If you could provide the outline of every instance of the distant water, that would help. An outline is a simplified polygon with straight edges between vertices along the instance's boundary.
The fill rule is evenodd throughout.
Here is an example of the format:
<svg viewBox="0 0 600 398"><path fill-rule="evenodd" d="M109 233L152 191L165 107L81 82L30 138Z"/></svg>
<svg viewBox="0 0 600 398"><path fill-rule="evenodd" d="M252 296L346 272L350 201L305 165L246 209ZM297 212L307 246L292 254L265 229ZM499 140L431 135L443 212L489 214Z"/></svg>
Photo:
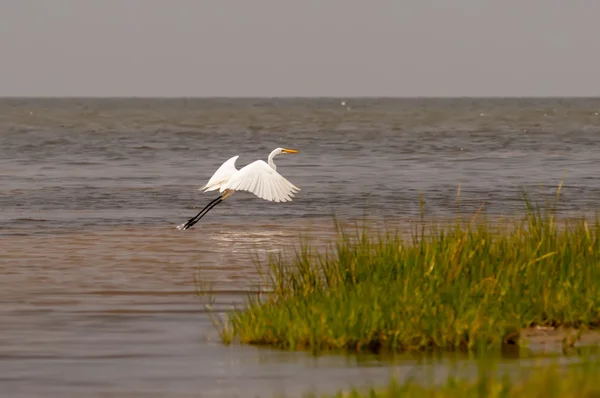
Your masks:
<svg viewBox="0 0 600 398"><path fill-rule="evenodd" d="M271 221L283 217L326 217L335 212L341 216L361 216L366 205L372 214L389 217L418 214L418 198L421 191L432 214L454 215L458 184L466 211L473 211L485 202L490 213L506 213L522 207L521 192L525 187L533 193L542 184L551 192L565 177L564 210L596 208L599 199L598 148L600 141L600 99L352 99L343 107L339 99L178 100L0 99L0 228L10 231L25 223L32 229L41 229L174 224L192 214L190 206L201 206L214 197L195 193L223 161L239 153L238 167L266 157L273 148L283 146L300 150L300 155L276 158L279 171L303 190L294 203L269 204L242 193L207 216L216 221Z"/></svg>
<svg viewBox="0 0 600 398"><path fill-rule="evenodd" d="M271 391L331 384L334 379L342 386L359 379L361 370L347 370L337 362L317 365L301 356L249 348L227 349L216 342L211 324L194 292L193 278L197 270L219 290L220 309L241 301L246 293L256 288L256 276L249 258L252 251L266 252L294 243L297 231L308 226L326 238L331 214L344 218L360 217L365 212L386 219L408 220L419 215L419 193L423 194L429 214L443 217L455 215L457 190L460 183L462 211L472 212L484 205L490 214L510 214L523 208L521 192L525 189L536 199L550 198L561 179L565 179L560 210L566 213L595 212L600 208L600 183L598 153L600 146L600 99L344 99L294 99L0 99L0 390L12 396L94 396L99 394L177 396L240 396L251 390L269 396ZM226 158L239 154L239 168L281 146L297 149L300 154L276 157L279 172L302 189L292 203L269 203L240 192L217 207L190 231L174 230L217 195L196 192Z"/></svg>

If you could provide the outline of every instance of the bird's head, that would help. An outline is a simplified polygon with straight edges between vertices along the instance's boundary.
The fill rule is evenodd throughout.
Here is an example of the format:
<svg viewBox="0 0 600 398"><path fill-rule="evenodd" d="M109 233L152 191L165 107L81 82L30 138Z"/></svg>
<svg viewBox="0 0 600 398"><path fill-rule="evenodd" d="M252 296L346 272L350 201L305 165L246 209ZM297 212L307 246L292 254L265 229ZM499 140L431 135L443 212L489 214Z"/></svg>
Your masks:
<svg viewBox="0 0 600 398"><path fill-rule="evenodd" d="M277 155L282 154L294 154L299 152L296 150L284 148L277 148L273 150L269 156L271 158L272 158Z"/></svg>
<svg viewBox="0 0 600 398"><path fill-rule="evenodd" d="M273 161L273 159L276 155L283 154L294 154L299 152L296 150L284 148L276 148L269 154L268 161L269 166L271 166L275 171L276 167Z"/></svg>

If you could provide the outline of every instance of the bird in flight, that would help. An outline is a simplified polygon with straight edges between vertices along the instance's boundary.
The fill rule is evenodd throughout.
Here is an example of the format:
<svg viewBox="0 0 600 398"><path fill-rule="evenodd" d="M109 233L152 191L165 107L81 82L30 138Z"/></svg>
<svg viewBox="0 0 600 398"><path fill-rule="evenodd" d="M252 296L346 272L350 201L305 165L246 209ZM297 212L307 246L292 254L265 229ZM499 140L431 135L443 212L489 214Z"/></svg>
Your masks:
<svg viewBox="0 0 600 398"><path fill-rule="evenodd" d="M270 201L281 202L291 201L294 196L300 189L279 174L273 161L274 157L280 154L290 154L299 153L296 149L276 148L269 154L267 162L257 160L240 169L236 169L235 163L239 156L234 156L223 163L204 186L197 190L205 192L219 190L220 195L209 203L195 216L191 218L186 222L177 226L179 230L189 229L203 217L210 210L229 197L236 191L248 191L260 198Z"/></svg>

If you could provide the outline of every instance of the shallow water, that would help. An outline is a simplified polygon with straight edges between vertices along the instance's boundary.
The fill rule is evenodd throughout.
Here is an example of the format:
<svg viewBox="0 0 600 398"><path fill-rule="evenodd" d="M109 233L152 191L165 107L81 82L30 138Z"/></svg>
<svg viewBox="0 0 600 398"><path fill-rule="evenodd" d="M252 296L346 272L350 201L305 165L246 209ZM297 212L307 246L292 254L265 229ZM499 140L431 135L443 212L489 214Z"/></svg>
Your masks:
<svg viewBox="0 0 600 398"><path fill-rule="evenodd" d="M330 390L369 380L385 381L390 370L374 357L361 361L333 356L315 359L306 354L221 345L203 305L207 300L195 294L194 277L199 276L215 289L217 309L224 310L242 302L246 294L257 289L257 279L251 255L267 253L297 242L298 232L308 227L316 238L325 241L332 233L331 214L344 219L359 218L364 212L405 225L419 215L419 193L423 193L429 214L445 217L455 214L457 189L460 183L462 211L473 212L483 204L490 214L510 214L522 208L521 190L552 195L561 178L565 178L560 209L564 213L595 212L600 204L597 150L600 139L600 99L397 100L383 99L346 100L350 108L341 107L339 99L179 100L0 99L0 388L3 397L122 396L272 396L273 392L300 393L315 388ZM189 231L177 231L174 227L193 215L216 195L195 192L224 160L239 153L238 167L264 157L277 145L298 149L300 154L276 157L279 172L302 189L293 203L269 203L240 192L218 206ZM417 360L405 357L396 366L406 375L418 368Z"/></svg>

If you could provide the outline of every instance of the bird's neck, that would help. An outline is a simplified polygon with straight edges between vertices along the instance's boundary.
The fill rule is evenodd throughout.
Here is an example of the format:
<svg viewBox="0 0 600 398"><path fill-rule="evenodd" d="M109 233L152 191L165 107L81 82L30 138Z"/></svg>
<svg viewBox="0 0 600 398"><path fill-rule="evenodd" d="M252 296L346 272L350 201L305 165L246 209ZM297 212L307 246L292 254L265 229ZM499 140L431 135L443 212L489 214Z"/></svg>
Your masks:
<svg viewBox="0 0 600 398"><path fill-rule="evenodd" d="M274 158L278 153L275 151L274 151L270 153L268 157L268 164L272 169L276 170L276 166L273 160Z"/></svg>

